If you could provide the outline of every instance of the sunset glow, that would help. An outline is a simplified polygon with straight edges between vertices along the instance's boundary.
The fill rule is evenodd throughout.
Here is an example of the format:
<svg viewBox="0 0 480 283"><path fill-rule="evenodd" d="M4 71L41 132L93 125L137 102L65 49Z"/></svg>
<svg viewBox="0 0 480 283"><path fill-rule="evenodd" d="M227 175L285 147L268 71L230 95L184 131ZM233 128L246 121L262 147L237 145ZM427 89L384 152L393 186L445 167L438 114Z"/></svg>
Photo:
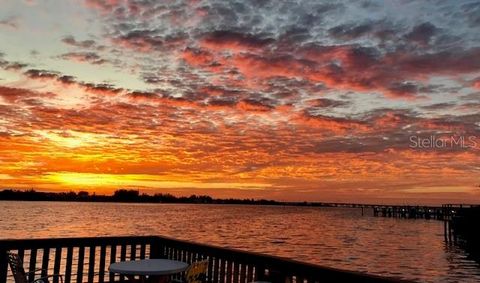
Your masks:
<svg viewBox="0 0 480 283"><path fill-rule="evenodd" d="M88 191L108 194L119 188L134 188L146 193L165 192L181 195L204 194L220 197L266 198L279 200L354 201L394 200L404 202L456 200L480 203L480 39L478 28L480 7L467 1L454 1L436 5L421 1L365 1L346 5L347 1L299 1L285 5L276 1L142 1L108 0L32 1L0 0L0 188L33 188L46 191ZM437 140L455 140L453 144L432 144L432 136Z"/></svg>

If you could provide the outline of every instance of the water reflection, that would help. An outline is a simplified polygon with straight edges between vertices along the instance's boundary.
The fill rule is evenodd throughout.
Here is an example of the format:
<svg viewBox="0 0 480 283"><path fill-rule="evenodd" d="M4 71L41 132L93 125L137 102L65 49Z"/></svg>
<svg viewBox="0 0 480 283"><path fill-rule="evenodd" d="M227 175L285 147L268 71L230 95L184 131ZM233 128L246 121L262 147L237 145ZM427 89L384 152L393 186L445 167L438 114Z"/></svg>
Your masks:
<svg viewBox="0 0 480 283"><path fill-rule="evenodd" d="M333 267L401 277L426 282L452 282L474 280L480 281L480 268L478 263L468 257L468 253L458 247L446 245L444 241L443 222L434 220L415 220L361 216L361 209L331 208L205 205L82 203L20 202L0 202L0 229L2 238L30 238L123 235L162 235L205 243L272 254Z"/></svg>

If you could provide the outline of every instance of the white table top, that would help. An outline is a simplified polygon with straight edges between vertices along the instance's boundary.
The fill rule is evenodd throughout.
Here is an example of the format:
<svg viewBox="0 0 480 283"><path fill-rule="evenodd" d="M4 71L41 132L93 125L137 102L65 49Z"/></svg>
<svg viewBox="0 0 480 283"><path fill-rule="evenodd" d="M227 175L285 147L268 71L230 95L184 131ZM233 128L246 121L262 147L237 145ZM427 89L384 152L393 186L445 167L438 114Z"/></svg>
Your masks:
<svg viewBox="0 0 480 283"><path fill-rule="evenodd" d="M175 274L184 271L188 266L188 264L183 262L179 261L164 259L143 259L145 260L127 261L119 262L111 264L109 270L111 272L128 275L166 275Z"/></svg>

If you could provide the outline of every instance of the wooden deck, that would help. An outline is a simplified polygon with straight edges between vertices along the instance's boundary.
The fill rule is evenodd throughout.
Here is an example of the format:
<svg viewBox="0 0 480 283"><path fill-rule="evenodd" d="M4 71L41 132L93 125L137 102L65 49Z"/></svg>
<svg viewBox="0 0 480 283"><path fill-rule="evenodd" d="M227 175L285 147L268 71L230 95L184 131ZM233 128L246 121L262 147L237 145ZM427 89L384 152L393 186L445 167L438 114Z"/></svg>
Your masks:
<svg viewBox="0 0 480 283"><path fill-rule="evenodd" d="M156 236L144 236L142 237L105 237L19 240L0 240L0 282L12 282L6 259L6 251L11 250L19 253L24 262L24 266L27 272L42 268L42 275L57 273L63 274L65 283L121 282L125 281L124 277L108 272L108 267L112 262L149 258L165 258L183 261L189 263L207 258L209 262L207 282L217 283L245 283L257 280L264 280L277 283L294 282L406 282L394 279L347 271L310 264L273 256L225 248ZM56 279L51 283L59 283Z"/></svg>

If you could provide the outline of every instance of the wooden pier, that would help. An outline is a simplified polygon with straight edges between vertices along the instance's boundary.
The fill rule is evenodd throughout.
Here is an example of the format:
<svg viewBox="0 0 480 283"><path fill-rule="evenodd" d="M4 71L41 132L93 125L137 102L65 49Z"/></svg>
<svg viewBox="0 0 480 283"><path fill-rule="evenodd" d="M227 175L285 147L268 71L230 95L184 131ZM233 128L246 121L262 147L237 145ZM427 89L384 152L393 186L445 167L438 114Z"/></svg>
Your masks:
<svg viewBox="0 0 480 283"><path fill-rule="evenodd" d="M373 212L374 216L391 217L405 218L414 219L420 218L427 219L432 219L443 220L448 218L457 211L454 209L447 209L446 207L424 206L373 206Z"/></svg>
<svg viewBox="0 0 480 283"><path fill-rule="evenodd" d="M362 215L367 214L369 210L373 211L373 216L382 217L391 217L411 219L425 219L450 220L455 214L456 216L458 210L477 206L478 205L462 204L445 204L441 206L397 205L360 204L356 203L338 203L316 202L312 202L310 203L306 202L304 203L283 203L286 205L304 206L325 207L335 207L358 208L362 208Z"/></svg>
<svg viewBox="0 0 480 283"><path fill-rule="evenodd" d="M470 257L471 257L480 263L480 228L477 227L480 222L480 205L454 205L444 205L450 209L455 208L455 213L448 219L444 221L445 229L445 242L451 245L453 244L459 246L467 251Z"/></svg>

